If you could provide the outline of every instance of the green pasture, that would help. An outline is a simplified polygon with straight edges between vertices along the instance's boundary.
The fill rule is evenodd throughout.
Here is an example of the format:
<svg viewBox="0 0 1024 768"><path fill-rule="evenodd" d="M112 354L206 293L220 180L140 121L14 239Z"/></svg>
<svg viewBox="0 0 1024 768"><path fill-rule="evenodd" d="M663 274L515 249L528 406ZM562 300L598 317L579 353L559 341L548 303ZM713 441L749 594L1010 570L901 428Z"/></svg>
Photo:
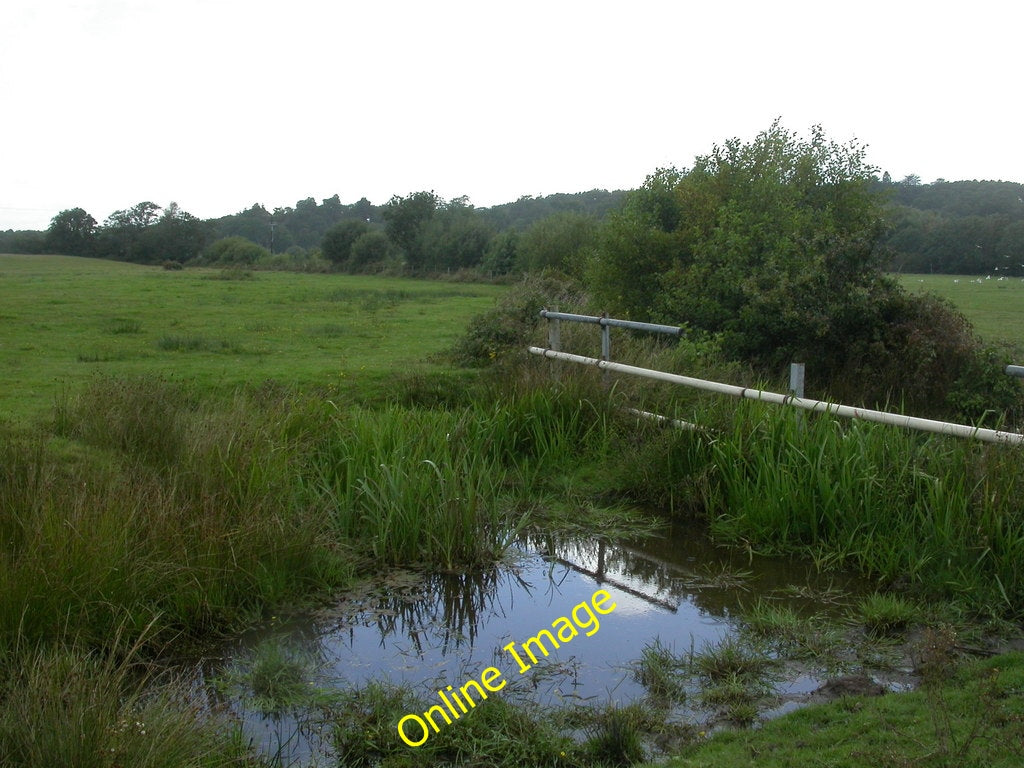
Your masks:
<svg viewBox="0 0 1024 768"><path fill-rule="evenodd" d="M898 276L908 292L929 291L949 299L969 318L978 333L987 343L1007 343L1017 347L1024 346L1024 279L1017 277L1008 277L1000 280L998 275L986 276L908 274Z"/></svg>
<svg viewBox="0 0 1024 768"><path fill-rule="evenodd" d="M338 389L357 373L361 387L383 387L395 373L436 370L436 355L449 348L475 314L491 306L503 289L495 286L379 277L205 269L175 271L111 261L59 256L0 255L0 364L5 376L0 402L0 418L20 418L48 412L62 387L74 391L95 374L118 375L150 374L195 383L204 388L232 391L236 386L273 380L289 385Z"/></svg>

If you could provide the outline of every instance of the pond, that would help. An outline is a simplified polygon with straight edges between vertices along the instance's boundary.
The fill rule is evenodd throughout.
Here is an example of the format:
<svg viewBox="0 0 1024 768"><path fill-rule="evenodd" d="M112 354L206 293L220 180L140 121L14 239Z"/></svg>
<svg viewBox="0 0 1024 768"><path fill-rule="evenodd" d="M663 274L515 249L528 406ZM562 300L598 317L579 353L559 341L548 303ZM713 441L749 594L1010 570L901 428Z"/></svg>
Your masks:
<svg viewBox="0 0 1024 768"><path fill-rule="evenodd" d="M243 675L259 647L280 647L314 661L307 683L319 690L357 688L375 680L409 686L432 703L438 703L438 691L462 686L494 666L509 685L496 694L547 706L626 704L651 695L636 669L646 647L664 648L685 661L744 633L744 612L757 602L783 607L797 617L814 617L817 626L849 627L846 617L850 603L868 587L851 576L822 575L806 562L746 555L713 546L703 534L676 527L654 537L628 542L524 540L504 564L473 575L429 575L406 571L342 596L334 606L300 616L278 617L240 637L203 666L203 680ZM758 717L772 716L797 706L830 677L849 670L868 673L875 684L897 690L913 681L901 648L880 654L875 647L866 661L844 631L841 642L822 628L830 653L787 658L773 645L761 649L777 663L766 696L760 697ZM328 750L301 712L267 714L237 687L203 685L202 690L234 711L243 721L248 735L267 753L280 755L285 764L307 763ZM715 708L693 695L696 683L690 682L691 696L673 709L673 717L713 728L717 723ZM610 596L594 610L590 606L600 589ZM525 653L522 644L532 637L541 637L543 648L534 642Z"/></svg>

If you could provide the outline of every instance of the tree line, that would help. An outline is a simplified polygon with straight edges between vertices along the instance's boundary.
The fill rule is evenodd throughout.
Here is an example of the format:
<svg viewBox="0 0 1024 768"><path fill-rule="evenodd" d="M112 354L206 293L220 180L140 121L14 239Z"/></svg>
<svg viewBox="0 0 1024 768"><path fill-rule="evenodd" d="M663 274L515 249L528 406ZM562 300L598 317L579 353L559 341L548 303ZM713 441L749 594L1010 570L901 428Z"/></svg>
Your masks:
<svg viewBox="0 0 1024 768"><path fill-rule="evenodd" d="M938 181L922 185L916 177L908 177L901 182L893 183L883 176L879 189L887 201L887 233L885 244L891 251L888 267L894 271L914 273L1024 275L1024 184L998 181Z"/></svg>
<svg viewBox="0 0 1024 768"><path fill-rule="evenodd" d="M0 231L0 252L25 253L53 252L147 263L268 263L287 266L283 253L296 257L320 256L332 269L353 272L389 271L416 274L436 274L471 269L493 276L553 267L572 272L608 215L621 210L629 194L644 194L643 189L630 192L601 190L527 198L487 208L477 208L465 197L446 200L427 190L394 197L382 206L363 198L352 204L342 203L338 195L318 202L311 197L271 211L259 204L229 216L201 221L172 202L165 207L146 201L113 213L101 224L81 207L59 212L46 231ZM897 272L1024 276L1024 184L998 181L938 181L923 185L915 175L893 182L887 174L870 174L870 188L878 198L884 214L878 240L884 269Z"/></svg>
<svg viewBox="0 0 1024 768"><path fill-rule="evenodd" d="M626 191L593 190L581 193L530 197L488 208L476 208L465 196L447 201L430 190L395 196L384 205L375 205L365 198L351 204L342 203L337 195L319 202L312 198L269 211L259 203L234 215L203 221L171 202L165 209L149 200L111 214L102 224L81 207L59 212L46 231L0 231L0 252L25 253L51 252L145 263L265 264L283 266L296 259L321 258L334 269L352 272L390 271L411 274L434 274L474 268L492 276L562 264L561 249L575 249L593 233L604 214L622 205Z"/></svg>

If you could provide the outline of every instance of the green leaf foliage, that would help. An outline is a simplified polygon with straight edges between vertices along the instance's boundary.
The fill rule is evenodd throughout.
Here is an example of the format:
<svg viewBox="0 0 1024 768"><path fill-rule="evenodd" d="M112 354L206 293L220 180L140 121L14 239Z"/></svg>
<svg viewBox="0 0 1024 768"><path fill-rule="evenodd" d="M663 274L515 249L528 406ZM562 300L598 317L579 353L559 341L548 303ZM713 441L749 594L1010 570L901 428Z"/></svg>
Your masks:
<svg viewBox="0 0 1024 768"><path fill-rule="evenodd" d="M691 170L664 169L651 176L607 228L593 276L602 300L619 312L671 322L686 322L703 331L722 334L728 353L763 363L777 363L805 353L830 354L838 340L864 321L864 294L884 294L895 290L879 273L882 261L880 205L870 186L872 168L864 161L864 149L854 142L843 146L828 139L820 127L813 128L809 139L802 139L775 123L748 145L733 138L697 160Z"/></svg>

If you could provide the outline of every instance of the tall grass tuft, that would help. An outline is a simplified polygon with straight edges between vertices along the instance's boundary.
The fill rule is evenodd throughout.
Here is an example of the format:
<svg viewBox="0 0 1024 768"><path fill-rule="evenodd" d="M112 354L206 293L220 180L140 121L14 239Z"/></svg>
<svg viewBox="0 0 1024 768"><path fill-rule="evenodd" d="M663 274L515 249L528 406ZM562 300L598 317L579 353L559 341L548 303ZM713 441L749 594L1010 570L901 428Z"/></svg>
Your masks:
<svg viewBox="0 0 1024 768"><path fill-rule="evenodd" d="M96 377L78 396L64 395L58 400L55 410L55 430L58 435L77 439L92 446L119 452L150 464L167 465L173 463L181 453L184 443L184 416L191 399L184 385L154 376L137 378Z"/></svg>
<svg viewBox="0 0 1024 768"><path fill-rule="evenodd" d="M221 766L260 765L265 763L247 750L237 726L189 702L183 686L171 680L154 690L151 679L133 660L130 648L125 656L115 653L101 655L74 647L56 647L3 658L8 674L0 683L0 761L3 765L105 767L122 765L143 768L217 768Z"/></svg>
<svg viewBox="0 0 1024 768"><path fill-rule="evenodd" d="M714 442L716 474L709 497L714 532L723 539L752 541L765 550L808 552L823 564L850 565L883 582L915 585L929 592L970 599L980 609L1013 613L1024 602L1024 500L1018 491L1024 478L1024 464L1017 449L913 433L886 426L856 421L839 423L825 416L803 419L788 411L771 411L756 405L739 408L733 431Z"/></svg>
<svg viewBox="0 0 1024 768"><path fill-rule="evenodd" d="M530 504L517 504L539 492L538 477L554 475L584 454L603 450L610 428L606 411L574 389L529 388L503 398L483 399L462 410L411 410L394 406L377 409L355 408L335 414L329 434L319 449L313 492L333 519L341 537L359 542L375 561L385 565L418 563L450 570L495 560L514 540L528 519L519 509Z"/></svg>
<svg viewBox="0 0 1024 768"><path fill-rule="evenodd" d="M199 409L146 380L131 383L99 381L61 416L64 431L107 450L70 461L54 447L41 440L3 444L0 454L0 649L16 642L55 642L72 635L88 647L105 647L116 628L138 631L160 618L149 639L154 644L236 625L267 606L345 584L352 579L355 564L324 518L302 503L295 478L311 448L309 429L315 418L285 401L256 403L243 399L213 410Z"/></svg>

